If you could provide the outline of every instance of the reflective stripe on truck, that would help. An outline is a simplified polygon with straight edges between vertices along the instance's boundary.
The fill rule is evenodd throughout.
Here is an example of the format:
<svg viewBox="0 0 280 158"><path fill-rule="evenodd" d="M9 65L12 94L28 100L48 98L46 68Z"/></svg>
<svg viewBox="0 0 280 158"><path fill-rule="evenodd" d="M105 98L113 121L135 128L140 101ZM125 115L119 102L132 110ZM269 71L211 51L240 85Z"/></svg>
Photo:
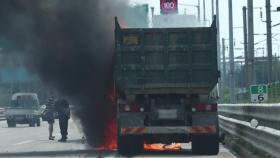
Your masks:
<svg viewBox="0 0 280 158"><path fill-rule="evenodd" d="M216 131L216 126L193 126L190 133L195 134L205 134L216 133L217 129Z"/></svg>
<svg viewBox="0 0 280 158"><path fill-rule="evenodd" d="M213 134L217 132L216 126L212 125L210 126L198 126L188 127L184 126L170 127L135 127L121 128L121 134L124 135L128 135L133 134L131 135L150 134L171 134L169 133L176 134Z"/></svg>
<svg viewBox="0 0 280 158"><path fill-rule="evenodd" d="M121 131L122 134L143 134L147 132L147 128L142 128L137 127L133 128L122 128Z"/></svg>

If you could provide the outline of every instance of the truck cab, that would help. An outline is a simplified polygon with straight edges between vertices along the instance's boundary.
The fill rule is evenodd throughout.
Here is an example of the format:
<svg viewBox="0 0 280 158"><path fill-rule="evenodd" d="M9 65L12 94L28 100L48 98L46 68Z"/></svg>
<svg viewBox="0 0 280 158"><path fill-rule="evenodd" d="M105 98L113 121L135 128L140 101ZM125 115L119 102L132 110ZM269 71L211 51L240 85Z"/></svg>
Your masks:
<svg viewBox="0 0 280 158"><path fill-rule="evenodd" d="M40 126L40 106L38 96L36 93L16 93L12 95L10 105L6 110L6 118L8 126L9 127L16 127L16 124L29 124L30 127L34 127L35 125Z"/></svg>

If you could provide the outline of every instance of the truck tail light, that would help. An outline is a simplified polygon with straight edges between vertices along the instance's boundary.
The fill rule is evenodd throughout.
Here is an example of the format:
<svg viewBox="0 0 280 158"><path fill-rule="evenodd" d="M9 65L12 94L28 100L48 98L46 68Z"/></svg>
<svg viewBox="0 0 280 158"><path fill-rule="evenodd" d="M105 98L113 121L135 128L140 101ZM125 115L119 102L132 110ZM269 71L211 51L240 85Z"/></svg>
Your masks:
<svg viewBox="0 0 280 158"><path fill-rule="evenodd" d="M194 106L193 111L196 112L217 112L217 104L198 104Z"/></svg>
<svg viewBox="0 0 280 158"><path fill-rule="evenodd" d="M119 111L122 112L144 112L144 108L139 105L135 104L120 104Z"/></svg>

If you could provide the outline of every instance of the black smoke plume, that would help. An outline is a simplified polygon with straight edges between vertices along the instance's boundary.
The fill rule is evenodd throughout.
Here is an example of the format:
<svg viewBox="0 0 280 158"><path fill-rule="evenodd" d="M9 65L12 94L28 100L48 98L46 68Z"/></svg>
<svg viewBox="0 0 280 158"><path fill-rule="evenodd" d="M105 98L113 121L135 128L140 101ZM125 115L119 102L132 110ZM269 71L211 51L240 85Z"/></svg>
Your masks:
<svg viewBox="0 0 280 158"><path fill-rule="evenodd" d="M108 94L112 87L112 58L114 50L114 17L124 14L128 0L0 0L0 36L1 42L5 43L7 47L14 49L19 52L21 52L30 71L37 74L43 82L56 88L62 94L68 96L75 101L78 109L77 114L82 123L84 131L90 144L98 146L104 143L107 122L109 117L114 113L114 109L108 102Z"/></svg>

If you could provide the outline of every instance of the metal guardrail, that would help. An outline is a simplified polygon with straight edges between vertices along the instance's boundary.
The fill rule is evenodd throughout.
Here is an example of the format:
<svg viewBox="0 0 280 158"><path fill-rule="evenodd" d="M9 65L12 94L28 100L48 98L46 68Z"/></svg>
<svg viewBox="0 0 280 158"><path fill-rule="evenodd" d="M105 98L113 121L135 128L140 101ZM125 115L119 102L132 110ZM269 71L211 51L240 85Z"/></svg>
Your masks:
<svg viewBox="0 0 280 158"><path fill-rule="evenodd" d="M280 104L255 104L257 105L251 104L224 104L219 106L219 123L220 129L243 140L244 141L249 143L262 151L264 151L271 155L275 157L279 157L280 153L280 110ZM252 119L256 119L258 122L258 128L251 127L250 122Z"/></svg>
<svg viewBox="0 0 280 158"><path fill-rule="evenodd" d="M254 128L250 126L250 123L244 121L240 121L235 119L227 118L228 117L219 116L219 123L220 129L221 129L249 143L255 147L267 153L276 158L279 157L280 153L280 131L265 127L260 127Z"/></svg>
<svg viewBox="0 0 280 158"><path fill-rule="evenodd" d="M223 105L219 105L219 115L225 116L230 118L234 118L240 120L249 122L253 119L254 119L258 120L260 126L264 126L280 130L280 104L231 104L221 104Z"/></svg>
<svg viewBox="0 0 280 158"><path fill-rule="evenodd" d="M0 108L0 121L3 120L5 120L5 109L4 108Z"/></svg>

